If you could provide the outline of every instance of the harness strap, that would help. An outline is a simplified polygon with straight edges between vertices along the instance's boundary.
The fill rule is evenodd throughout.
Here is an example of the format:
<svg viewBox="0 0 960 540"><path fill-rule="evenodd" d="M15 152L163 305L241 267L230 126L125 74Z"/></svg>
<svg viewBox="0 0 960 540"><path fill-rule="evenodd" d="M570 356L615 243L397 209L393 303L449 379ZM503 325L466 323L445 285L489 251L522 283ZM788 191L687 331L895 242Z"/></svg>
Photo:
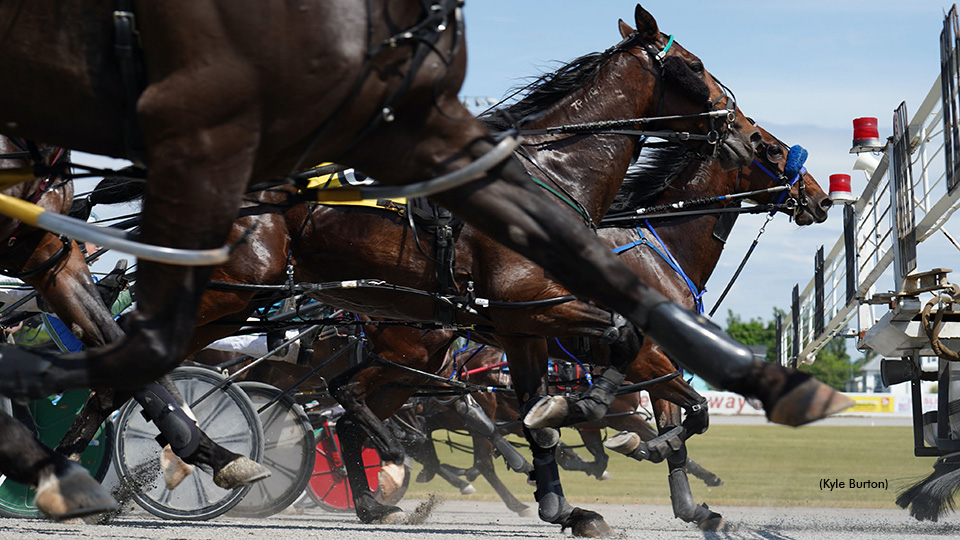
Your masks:
<svg viewBox="0 0 960 540"><path fill-rule="evenodd" d="M618 255L635 247L647 245L658 255L684 280L693 296L698 313L702 314L704 310L702 301L702 297L706 290L698 291L697 288L670 252L668 248L647 220L644 221L645 226L653 235L662 248L662 250L649 241L639 226L634 227L639 236L639 240L614 248L613 253Z"/></svg>
<svg viewBox="0 0 960 540"><path fill-rule="evenodd" d="M69 253L72 247L72 240L61 234L58 238L62 243L61 247L49 258L34 268L25 271L17 272L13 272L0 268L0 274L10 277L21 279L41 273L56 265L61 259Z"/></svg>
<svg viewBox="0 0 960 540"><path fill-rule="evenodd" d="M145 147L139 127L136 105L144 87L137 59L138 45L138 32L136 28L133 0L117 0L117 9L113 14L115 34L114 52L119 64L121 89L123 97L123 113L121 126L126 157L138 165L144 165L146 161Z"/></svg>

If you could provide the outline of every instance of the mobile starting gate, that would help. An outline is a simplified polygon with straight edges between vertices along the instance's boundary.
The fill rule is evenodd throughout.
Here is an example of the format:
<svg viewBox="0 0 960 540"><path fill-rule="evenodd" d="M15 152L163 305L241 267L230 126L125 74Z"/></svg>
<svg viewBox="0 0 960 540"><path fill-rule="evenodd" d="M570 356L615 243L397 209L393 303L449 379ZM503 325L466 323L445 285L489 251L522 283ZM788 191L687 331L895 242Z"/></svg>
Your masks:
<svg viewBox="0 0 960 540"><path fill-rule="evenodd" d="M843 207L844 232L826 255L822 246L814 259L815 275L802 291L797 284L793 289L791 315L786 321L778 320L778 360L785 365L814 362L819 351L836 336L856 337L858 349L876 351L882 358L880 371L885 386L911 381L915 455L943 455L960 451L960 361L960 286L949 282L950 269L938 268L917 272L917 247L937 235L960 248L944 226L960 205L960 37L956 5L945 18L941 39L941 73L911 118L904 101L893 113L893 135L884 142L857 144L850 151L859 155L854 169L865 171L869 181L857 200ZM920 382L938 381L938 409L923 413ZM937 357L938 370L921 370L922 357ZM892 276L894 289L878 293L878 281Z"/></svg>

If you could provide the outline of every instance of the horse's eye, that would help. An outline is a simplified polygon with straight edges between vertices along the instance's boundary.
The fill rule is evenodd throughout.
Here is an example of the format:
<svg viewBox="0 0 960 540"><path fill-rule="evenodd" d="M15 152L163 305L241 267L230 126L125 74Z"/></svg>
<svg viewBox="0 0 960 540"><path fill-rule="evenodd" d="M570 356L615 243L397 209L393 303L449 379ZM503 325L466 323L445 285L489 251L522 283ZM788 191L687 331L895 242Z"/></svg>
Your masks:
<svg viewBox="0 0 960 540"><path fill-rule="evenodd" d="M766 151L768 158L772 161L776 161L782 159L783 155L782 149L778 146L769 146Z"/></svg>
<svg viewBox="0 0 960 540"><path fill-rule="evenodd" d="M702 63L698 61L696 61L689 65L691 70L698 74L703 74L704 72L704 67Z"/></svg>

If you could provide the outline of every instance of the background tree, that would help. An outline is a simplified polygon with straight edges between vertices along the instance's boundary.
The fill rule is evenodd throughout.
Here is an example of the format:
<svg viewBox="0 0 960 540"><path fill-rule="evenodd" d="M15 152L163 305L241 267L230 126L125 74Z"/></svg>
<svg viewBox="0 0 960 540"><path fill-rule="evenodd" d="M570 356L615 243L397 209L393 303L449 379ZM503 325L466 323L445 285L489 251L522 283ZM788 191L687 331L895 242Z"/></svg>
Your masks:
<svg viewBox="0 0 960 540"><path fill-rule="evenodd" d="M829 341L817 355L816 361L812 364L800 364L799 369L809 373L824 383L840 391L846 390L847 382L859 373L859 368L867 361L864 357L852 363L844 338L839 337ZM735 339L747 345L763 345L767 347L767 360L776 361L772 356L776 348L776 333L775 320L778 310L774 309L774 319L766 322L759 318L743 321L739 315L728 310L727 325L726 332Z"/></svg>

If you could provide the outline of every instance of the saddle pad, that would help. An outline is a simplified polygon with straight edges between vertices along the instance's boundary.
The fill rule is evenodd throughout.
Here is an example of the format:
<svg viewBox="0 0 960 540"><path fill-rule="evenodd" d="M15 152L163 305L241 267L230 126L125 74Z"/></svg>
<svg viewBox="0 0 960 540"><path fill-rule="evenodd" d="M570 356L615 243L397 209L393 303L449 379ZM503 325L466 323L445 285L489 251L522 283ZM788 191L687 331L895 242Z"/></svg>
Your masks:
<svg viewBox="0 0 960 540"><path fill-rule="evenodd" d="M372 184L373 180L352 169L347 169L340 172L313 177L308 180L308 188L323 189L332 189L347 186L359 186ZM323 202L324 205L337 206L341 205L383 208L399 212L408 203L406 198L398 199L371 199L356 201ZM323 163L318 166L330 165L330 163Z"/></svg>

